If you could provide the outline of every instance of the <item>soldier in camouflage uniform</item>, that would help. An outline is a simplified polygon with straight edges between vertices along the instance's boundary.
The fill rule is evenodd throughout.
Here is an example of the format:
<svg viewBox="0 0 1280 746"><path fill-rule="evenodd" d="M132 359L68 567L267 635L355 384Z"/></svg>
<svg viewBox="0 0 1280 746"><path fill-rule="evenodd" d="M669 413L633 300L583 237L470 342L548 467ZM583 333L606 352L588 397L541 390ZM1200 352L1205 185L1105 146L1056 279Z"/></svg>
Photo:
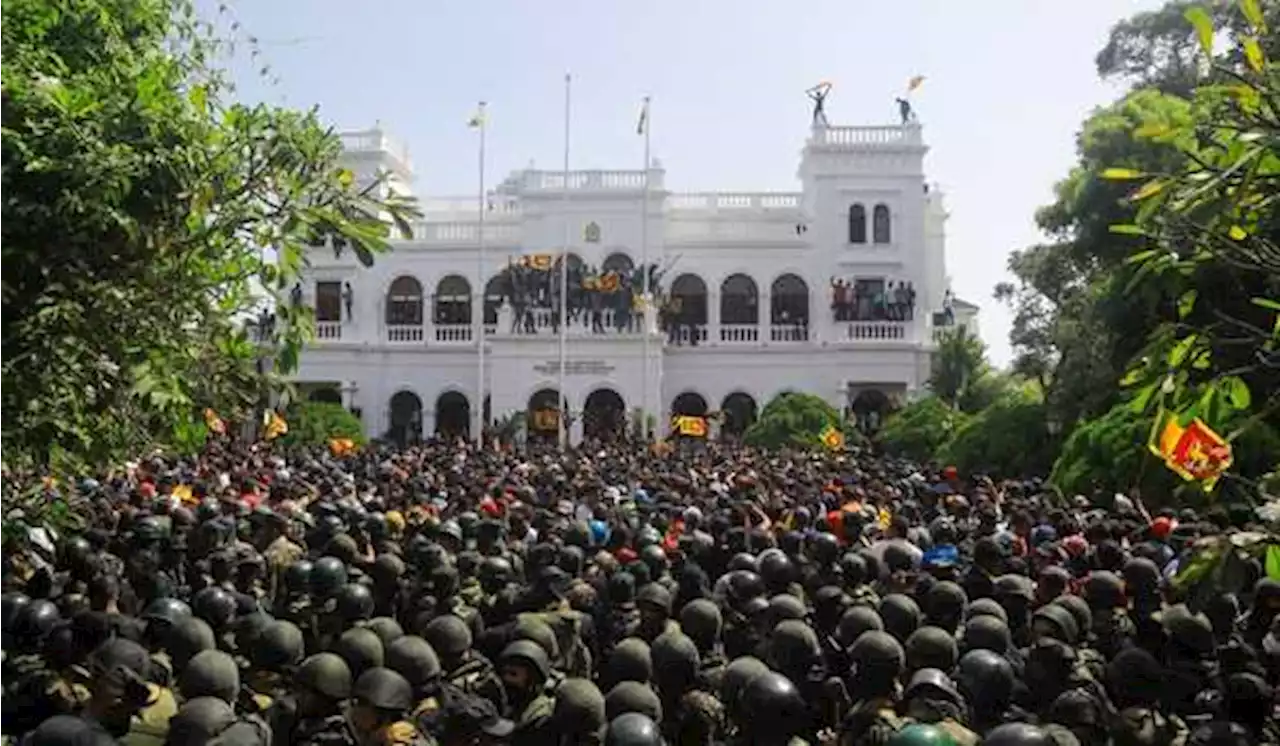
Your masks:
<svg viewBox="0 0 1280 746"><path fill-rule="evenodd" d="M343 703L351 696L352 680L350 669L342 658L332 653L319 653L304 660L292 680L292 693L274 701L266 717L273 734L273 743L286 743L292 746L359 746L343 712Z"/></svg>
<svg viewBox="0 0 1280 746"><path fill-rule="evenodd" d="M422 635L439 657L440 663L445 672L443 680L466 694L487 699L503 712L506 712L506 700L503 686L491 663L472 647L471 633L464 621L452 615L444 615L431 620L422 631Z"/></svg>
<svg viewBox="0 0 1280 746"><path fill-rule="evenodd" d="M361 746L428 746L435 743L418 730L417 726L407 718L414 704L412 687L404 677L389 668L375 667L365 671L358 677L353 686L349 720Z"/></svg>
<svg viewBox="0 0 1280 746"><path fill-rule="evenodd" d="M550 661L542 647L532 641L521 640L512 643L505 648L499 658L499 669L502 682L510 701L510 708L505 716L514 721L515 725L512 741L516 743L557 743L551 728L551 719L555 706L554 699L547 693L546 684L551 671Z"/></svg>

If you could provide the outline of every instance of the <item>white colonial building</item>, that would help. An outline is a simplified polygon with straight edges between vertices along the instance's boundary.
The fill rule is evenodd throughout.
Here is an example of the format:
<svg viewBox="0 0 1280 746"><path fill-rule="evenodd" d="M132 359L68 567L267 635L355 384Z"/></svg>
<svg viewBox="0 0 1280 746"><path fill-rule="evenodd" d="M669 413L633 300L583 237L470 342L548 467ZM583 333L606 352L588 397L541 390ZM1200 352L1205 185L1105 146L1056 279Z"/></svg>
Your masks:
<svg viewBox="0 0 1280 746"><path fill-rule="evenodd" d="M723 431L739 431L771 397L786 390L806 391L873 422L887 404L918 392L927 381L936 335L945 324L975 324L976 307L952 298L947 286L943 196L925 181L922 127L914 123L901 126L815 126L800 157L798 192L682 193L670 190L667 172L655 160L647 175L641 170L570 171L517 170L485 195L483 217L478 196L442 199L419 196L424 219L371 268L362 267L352 252L316 247L298 296L317 310L317 340L303 356L297 378L303 396L340 401L360 414L369 435L402 439L464 433L476 426L478 405L490 423L520 412L555 409L561 385L572 440L593 428L639 422L641 409L663 424L670 415L724 412ZM559 334L558 301L524 290L513 292L506 268L521 257L559 255L568 238L569 266L584 273L626 272L648 260L664 270L658 285L664 310L641 323L611 296L596 304L575 297L582 310ZM387 169L400 189L409 190L414 177L407 150L381 129L343 135L347 156L361 178Z"/></svg>

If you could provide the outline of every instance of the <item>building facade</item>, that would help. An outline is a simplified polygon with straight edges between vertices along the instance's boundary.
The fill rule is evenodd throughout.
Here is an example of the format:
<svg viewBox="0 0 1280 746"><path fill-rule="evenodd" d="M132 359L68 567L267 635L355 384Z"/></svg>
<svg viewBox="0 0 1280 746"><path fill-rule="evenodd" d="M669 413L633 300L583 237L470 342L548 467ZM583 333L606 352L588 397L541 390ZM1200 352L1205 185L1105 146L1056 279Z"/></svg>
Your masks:
<svg viewBox="0 0 1280 746"><path fill-rule="evenodd" d="M911 122L901 126L815 126L802 152L797 192L683 194L668 190L665 169L593 171L518 170L484 195L452 199L419 198L424 219L367 270L350 251L316 246L294 298L317 309L317 340L304 354L296 377L302 396L338 401L358 412L370 436L405 440L467 431L523 413L530 432L555 431L560 403L571 440L644 422L667 423L672 415L725 414L711 419L727 434L740 432L771 397L786 390L814 393L873 427L888 406L920 391L928 378L937 335L948 325L976 324L976 307L953 298L947 286L943 196L925 181L923 130ZM388 170L394 189L408 191L414 175L406 150L381 129L343 135L347 160L360 178ZM563 302L569 323L559 324L562 276L570 289ZM647 273L653 301L642 300Z"/></svg>

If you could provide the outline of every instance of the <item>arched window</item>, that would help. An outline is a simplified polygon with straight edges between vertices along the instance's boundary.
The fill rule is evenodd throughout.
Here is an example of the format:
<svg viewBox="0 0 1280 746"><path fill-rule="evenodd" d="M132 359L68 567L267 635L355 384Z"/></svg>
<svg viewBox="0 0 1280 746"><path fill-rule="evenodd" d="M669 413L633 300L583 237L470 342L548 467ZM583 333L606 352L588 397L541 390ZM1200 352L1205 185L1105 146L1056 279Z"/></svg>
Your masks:
<svg viewBox="0 0 1280 746"><path fill-rule="evenodd" d="M808 325L809 303L808 287L804 280L795 274L785 274L775 279L771 286L771 323L775 325Z"/></svg>
<svg viewBox="0 0 1280 746"><path fill-rule="evenodd" d="M496 324L498 320L498 311L504 299L510 292L510 276L504 269L501 273L491 278L486 285L484 303L484 323L488 325Z"/></svg>
<svg viewBox="0 0 1280 746"><path fill-rule="evenodd" d="M677 277L671 286L670 295L675 303L675 317L680 323L688 325L703 325L707 323L707 289L704 281L697 275L685 273Z"/></svg>
<svg viewBox="0 0 1280 746"><path fill-rule="evenodd" d="M423 321L423 293L421 283L415 278L411 276L402 276L394 280L389 288L386 300L385 318L387 325L421 325Z"/></svg>
<svg viewBox="0 0 1280 746"><path fill-rule="evenodd" d="M471 291L469 283L466 278L458 275L449 275L440 280L437 286L434 301L434 316L436 324L453 325L470 324L472 320L471 315Z"/></svg>
<svg viewBox="0 0 1280 746"><path fill-rule="evenodd" d="M891 220L889 208L883 204L879 204L874 207L873 214L873 239L876 244L886 244L891 242Z"/></svg>
<svg viewBox="0 0 1280 746"><path fill-rule="evenodd" d="M674 399L671 406L671 412L673 416L693 416L702 417L708 414L708 406L704 397L696 392L684 392Z"/></svg>
<svg viewBox="0 0 1280 746"><path fill-rule="evenodd" d="M752 278L744 274L734 274L724 280L720 292L720 311L722 324L745 324L754 325L758 323L758 295L756 283Z"/></svg>
<svg viewBox="0 0 1280 746"><path fill-rule="evenodd" d="M616 272L623 275L629 274L634 267L634 263L628 255L621 252L617 252L606 257L602 265L602 272Z"/></svg>
<svg viewBox="0 0 1280 746"><path fill-rule="evenodd" d="M866 214L865 207L861 204L853 204L849 209L848 224L849 243L862 244L866 243L867 237Z"/></svg>

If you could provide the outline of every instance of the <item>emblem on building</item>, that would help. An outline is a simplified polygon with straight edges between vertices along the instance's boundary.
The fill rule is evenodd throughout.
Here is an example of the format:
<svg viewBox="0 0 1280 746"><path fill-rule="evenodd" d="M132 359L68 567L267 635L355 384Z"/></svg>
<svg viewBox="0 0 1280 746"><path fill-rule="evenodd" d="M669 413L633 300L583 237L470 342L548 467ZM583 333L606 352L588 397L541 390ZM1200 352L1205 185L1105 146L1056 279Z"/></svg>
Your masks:
<svg viewBox="0 0 1280 746"><path fill-rule="evenodd" d="M584 229L584 241L587 243L599 243L601 239L601 231L600 227L595 221L587 223Z"/></svg>

